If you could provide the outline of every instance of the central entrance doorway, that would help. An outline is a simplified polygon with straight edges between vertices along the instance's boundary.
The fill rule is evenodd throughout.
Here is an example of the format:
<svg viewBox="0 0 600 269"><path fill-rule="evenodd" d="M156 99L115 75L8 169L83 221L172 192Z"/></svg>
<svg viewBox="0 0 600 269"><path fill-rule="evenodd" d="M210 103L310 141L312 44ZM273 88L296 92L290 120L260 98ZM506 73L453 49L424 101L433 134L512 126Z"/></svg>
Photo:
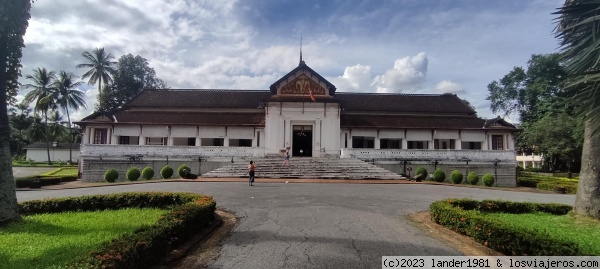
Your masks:
<svg viewBox="0 0 600 269"><path fill-rule="evenodd" d="M292 156L303 157L312 157L312 137L313 139L312 125L293 125L292 152Z"/></svg>

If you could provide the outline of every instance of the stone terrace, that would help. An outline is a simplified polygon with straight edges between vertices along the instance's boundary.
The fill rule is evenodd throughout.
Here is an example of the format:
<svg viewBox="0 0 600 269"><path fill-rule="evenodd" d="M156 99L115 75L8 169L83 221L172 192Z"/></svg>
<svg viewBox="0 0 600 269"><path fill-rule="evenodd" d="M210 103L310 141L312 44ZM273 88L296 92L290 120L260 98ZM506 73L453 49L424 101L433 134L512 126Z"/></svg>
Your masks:
<svg viewBox="0 0 600 269"><path fill-rule="evenodd" d="M357 159L329 158L291 158L289 164L284 166L282 158L269 157L253 159L257 165L256 176L258 178L304 179L406 179L403 177L384 169ZM247 167L248 163L234 163L205 174L201 177L225 178L240 177L248 177Z"/></svg>

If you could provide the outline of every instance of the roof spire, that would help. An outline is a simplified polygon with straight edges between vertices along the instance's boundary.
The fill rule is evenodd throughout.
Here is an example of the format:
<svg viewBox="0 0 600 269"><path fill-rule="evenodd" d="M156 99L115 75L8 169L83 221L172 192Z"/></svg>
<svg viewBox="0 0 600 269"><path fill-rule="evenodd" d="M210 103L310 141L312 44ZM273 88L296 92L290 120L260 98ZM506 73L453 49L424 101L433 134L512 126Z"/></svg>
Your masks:
<svg viewBox="0 0 600 269"><path fill-rule="evenodd" d="M302 57L302 34L301 32L300 47L300 58L299 63L300 65L305 64Z"/></svg>

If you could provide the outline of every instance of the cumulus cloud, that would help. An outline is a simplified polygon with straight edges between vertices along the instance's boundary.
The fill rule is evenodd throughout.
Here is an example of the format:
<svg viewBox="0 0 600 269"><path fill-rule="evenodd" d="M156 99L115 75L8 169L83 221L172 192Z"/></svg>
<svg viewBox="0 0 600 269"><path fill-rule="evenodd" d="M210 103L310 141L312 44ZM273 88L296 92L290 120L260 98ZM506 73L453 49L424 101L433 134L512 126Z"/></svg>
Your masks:
<svg viewBox="0 0 600 269"><path fill-rule="evenodd" d="M376 77L374 83L378 92L392 92L413 91L420 88L425 81L428 67L428 60L425 52L421 52L412 57L408 56L395 61L393 69L388 70L382 75Z"/></svg>
<svg viewBox="0 0 600 269"><path fill-rule="evenodd" d="M335 84L340 91L357 92L373 92L388 93L411 92L415 92L421 89L426 80L428 60L425 52L421 52L416 55L411 57L409 56L398 59L394 63L394 67L385 71L384 74L373 76L371 66L358 64L353 66L346 67L342 76L331 78L331 82Z"/></svg>
<svg viewBox="0 0 600 269"><path fill-rule="evenodd" d="M342 76L338 77L332 78L330 82L331 82L341 91L352 92L356 92L369 91L371 87L372 81L371 66L366 66L358 64L353 66L346 67Z"/></svg>
<svg viewBox="0 0 600 269"><path fill-rule="evenodd" d="M448 93L459 94L466 93L461 85L448 80L443 80L435 85L434 89L436 93L441 93L439 94Z"/></svg>

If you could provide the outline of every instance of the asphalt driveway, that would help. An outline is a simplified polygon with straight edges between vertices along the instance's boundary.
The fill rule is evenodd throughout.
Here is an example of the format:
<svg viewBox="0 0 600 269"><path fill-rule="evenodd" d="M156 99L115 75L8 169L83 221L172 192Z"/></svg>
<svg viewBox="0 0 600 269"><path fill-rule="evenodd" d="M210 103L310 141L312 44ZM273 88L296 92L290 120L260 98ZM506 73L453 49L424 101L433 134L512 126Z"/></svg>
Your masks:
<svg viewBox="0 0 600 269"><path fill-rule="evenodd" d="M251 187L241 182L170 182L59 190L17 191L19 201L45 198L131 191L164 191L193 192L215 196L218 207L235 213L239 220L231 236L223 241L221 254L217 260L210 264L208 268L380 268L381 256L390 255L461 255L457 251L429 236L406 219L407 214L428 210L429 203L448 197L465 197L477 199L501 199L519 201L554 202L573 204L574 195L547 194L422 184L362 184L258 183Z"/></svg>

